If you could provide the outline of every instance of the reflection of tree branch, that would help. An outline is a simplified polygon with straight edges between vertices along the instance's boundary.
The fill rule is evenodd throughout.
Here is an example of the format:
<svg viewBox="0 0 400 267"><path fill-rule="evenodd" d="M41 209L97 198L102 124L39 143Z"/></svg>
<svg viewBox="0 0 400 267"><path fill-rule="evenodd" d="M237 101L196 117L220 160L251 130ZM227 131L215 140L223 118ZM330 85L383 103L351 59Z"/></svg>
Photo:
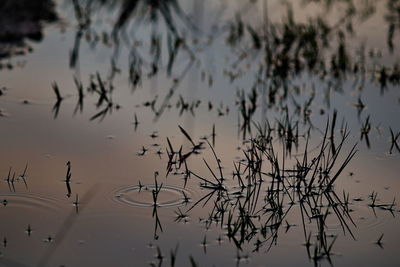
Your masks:
<svg viewBox="0 0 400 267"><path fill-rule="evenodd" d="M48 262L55 253L62 243L62 242L67 235L71 229L76 220L77 216L76 211L72 211L69 216L65 219L63 223L59 228L59 230L55 236L57 239L57 243L56 241L54 245L48 247L44 254L42 255L41 256L36 266L40 267L45 266L46 266ZM82 199L82 203L84 203L86 207L87 206L93 198L98 190L98 185L95 185L86 193Z"/></svg>

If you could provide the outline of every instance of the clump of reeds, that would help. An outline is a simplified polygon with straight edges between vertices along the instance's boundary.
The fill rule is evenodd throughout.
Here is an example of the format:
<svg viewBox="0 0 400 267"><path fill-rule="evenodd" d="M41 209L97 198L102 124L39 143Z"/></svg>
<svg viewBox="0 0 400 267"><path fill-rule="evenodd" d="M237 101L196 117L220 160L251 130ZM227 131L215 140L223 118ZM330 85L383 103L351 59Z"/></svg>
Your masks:
<svg viewBox="0 0 400 267"><path fill-rule="evenodd" d="M184 220L188 216L188 212L200 204L204 207L210 204L211 210L209 217L203 220L207 228L216 225L226 230L228 239L236 245L239 250L252 239L256 239L254 252L265 246L267 251L277 242L281 227L287 231L296 224L289 224L287 220L289 213L297 207L300 211L305 240L310 259L315 262L325 259L331 262L332 248L336 239L328 241L326 222L332 215L340 223L342 230L353 236L350 226L355 224L350 215L349 202L349 196L344 191L342 200L335 192L334 184L356 153L355 145L351 149L340 164L339 159L349 134L345 127L340 141L335 146L332 136L328 137L328 130L333 136L335 126L328 121L318 151L311 153L308 147L308 136L297 133L288 123L274 129L270 128L268 123L265 127L256 126L258 133L246 143L246 147L243 151L244 159L234 163L232 178L238 185L234 188L225 184L228 179L224 173L221 161L218 157L212 145L208 143L218 171L214 171L209 162L203 159L204 163L210 174L209 177L196 174L186 164L184 168L194 177L200 180L200 187L208 191L205 195L191 205L186 212L179 209L176 213L176 221ZM298 143L301 135L305 138L304 151L301 158L296 157L294 166L289 166L285 159L289 156L287 143L282 146L283 153L279 157L273 140L275 135L281 139L293 139L295 135ZM173 165L177 170L185 164L178 164L181 152L176 152L167 138L169 146L167 150L169 157L167 169ZM311 234L307 229L310 224L317 227L317 235L315 242L311 243ZM192 139L184 129L180 127L181 131L194 147L195 145ZM395 201L384 207L390 209L395 205Z"/></svg>

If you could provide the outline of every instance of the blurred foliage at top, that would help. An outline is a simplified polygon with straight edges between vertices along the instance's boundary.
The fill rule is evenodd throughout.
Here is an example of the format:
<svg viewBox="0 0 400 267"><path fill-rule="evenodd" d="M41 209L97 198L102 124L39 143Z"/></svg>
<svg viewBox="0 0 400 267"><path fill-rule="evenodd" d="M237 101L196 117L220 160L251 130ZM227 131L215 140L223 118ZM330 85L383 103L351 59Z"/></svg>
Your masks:
<svg viewBox="0 0 400 267"><path fill-rule="evenodd" d="M0 59L18 55L22 55L32 50L26 43L26 40L41 41L43 38L43 29L44 23L49 23L57 20L57 15L55 9L55 3L51 0L37 0L33 1L27 0L2 0L0 3Z"/></svg>
<svg viewBox="0 0 400 267"><path fill-rule="evenodd" d="M129 77L133 88L140 86L143 79L152 77L162 70L170 76L176 67L175 61L199 61L198 56L217 39L226 39L225 45L233 51L232 56L237 57L230 62L231 66L224 66L224 74L232 81L251 73L257 72L256 86L265 86L269 88L272 103L280 90L282 97L287 95L288 82L306 72L326 80L330 87L340 90L342 82L348 76L354 76L358 81L357 87L362 88L367 76L378 82L382 88L400 83L400 68L396 62L382 63L382 52L359 40L353 42L360 26L374 15L383 16L384 25L379 25L387 37L385 41L389 53L396 53L396 42L400 34L400 0L322 0L282 1L275 2L274 9L270 8L272 1L251 0L228 3L221 1L210 2L199 0L184 3L178 0L72 0L62 3L73 8L77 24L75 41L70 58L70 68L77 67L82 38L94 47L99 41L113 48L115 52L111 61L112 77L119 71L117 55L122 45L129 49ZM57 18L54 12L54 4L50 1L2 1L0 14L4 14L0 20L0 40L8 42L13 39L22 40L21 36L37 39L42 38L39 29L42 21L53 21ZM319 12L312 12L307 19L298 20L293 6L299 4L305 10L311 6ZM112 18L112 29L100 28L93 22L105 15ZM224 10L230 4L239 6L234 16L223 16ZM272 19L271 13L282 14L279 19ZM3 47L2 57L11 56ZM279 4L279 12L275 11L277 4ZM219 5L221 10L212 10ZM202 72L209 72L204 67ZM206 7L212 4L212 9ZM383 11L377 12L380 7ZM257 21L257 16L262 18Z"/></svg>

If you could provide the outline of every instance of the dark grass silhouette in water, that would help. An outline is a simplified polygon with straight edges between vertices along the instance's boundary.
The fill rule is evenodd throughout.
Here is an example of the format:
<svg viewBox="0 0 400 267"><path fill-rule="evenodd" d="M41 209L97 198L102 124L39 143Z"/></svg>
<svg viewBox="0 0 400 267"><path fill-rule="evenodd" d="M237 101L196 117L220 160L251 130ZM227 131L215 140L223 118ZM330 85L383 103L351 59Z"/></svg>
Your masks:
<svg viewBox="0 0 400 267"><path fill-rule="evenodd" d="M28 176L27 169L28 171L28 164L27 162L22 173L18 175L17 176L15 171L12 171L13 168L11 167L9 168L7 176L4 180L7 183L9 191L12 192L16 192L16 184L20 182L22 179L22 181L24 184L26 190L28 190L28 184L27 180ZM3 205L5 206L9 203L8 202L5 198L3 201Z"/></svg>
<svg viewBox="0 0 400 267"><path fill-rule="evenodd" d="M174 147L174 139L166 138L166 175L175 174L183 178L185 187L190 183L198 182L204 196L192 202L184 192L182 198L186 206L177 208L174 219L178 223L186 223L195 209L201 206L208 209L209 215L199 221L208 229L214 227L224 232L228 241L236 247L236 264L252 256L246 254L245 249L250 246L254 253L268 251L278 244L280 236L291 232L293 227L302 227L305 251L312 264L319 265L324 259L333 266L333 248L338 237L330 234L328 221L334 220L338 222L343 233L354 237L353 231L355 223L351 216L350 193L336 194L335 185L356 152L355 146L345 149L349 134L343 119L339 138L336 134L340 114L335 109L331 123L327 122L325 130L320 130L311 122L316 96L316 88L305 98L301 98L302 89L291 82L305 73L321 77L328 89L340 92L346 79L355 79L355 86L362 90L366 77L377 83L383 94L391 86L400 84L398 65L369 68L365 49L361 49L361 59L352 54L348 42L353 33L351 24L361 16L370 16L367 6L360 10L349 1L317 1L328 9L335 4L345 5L348 11L341 14L336 23L331 24L323 17L317 17L305 22L296 22L291 6L287 6L287 15L281 23L270 21L267 4L263 25L249 24L239 13L221 33L227 44L237 56L224 72L229 81L233 83L244 75L236 70L251 62L253 69L259 69L247 90L238 90L236 104L239 116L238 131L243 142L241 159L233 162L233 172L229 175L217 154L215 122L212 126L211 135L205 137L203 141L197 141L182 127L178 125L178 129L190 145ZM163 98L161 94L143 103L142 107L150 108L156 120L174 105L179 114L189 113L194 116L197 109L203 107L222 116L229 114L229 106L196 100L188 100L179 95L175 105L171 104L180 84L194 64L197 53L181 33L175 18L184 21L184 28L197 32L176 1L118 1L117 6L122 7L111 32L103 34L100 38L106 46L111 46L117 51L122 42L123 32L135 23L150 21L149 46L142 49L132 46L129 61L129 81L133 89L139 87L145 79L151 79L165 71L171 82ZM93 121L100 121L121 107L113 99L113 77L119 73L117 58L114 54L110 64L110 75L106 76L96 73L90 76L89 84L85 85L74 75L77 103L73 114L83 113L84 101L94 97L97 111L89 119ZM83 36L87 36L88 42L95 42L95 33L92 29L92 16L99 5L105 7L113 1L85 1L73 0L73 4L78 26L70 60L71 67L78 69L80 44ZM46 264L70 229L75 218L89 199L76 194L73 204L75 209L57 234L49 237L46 242L53 243L39 262L38 267ZM163 187L155 174L152 192L152 216L155 220L153 239L159 239L163 230L159 213L159 195ZM388 45L394 49L396 32L396 1L388 1L389 16ZM208 175L201 175L193 171L190 165L197 155L206 153L205 148L212 155L212 161L203 159L205 169ZM374 209L382 209L394 214L396 202L380 202L375 191L368 206L376 213ZM279 114L275 120L255 122L260 101L265 102L265 111L274 110ZM361 122L361 141L370 147L369 133L373 127L369 116ZM65 97L55 81L52 86L56 97L53 113L56 118ZM310 131L322 132L322 142L314 149L309 149ZM11 191L15 192L18 177L10 168L6 181ZM399 133L390 128L391 138L390 153L398 149ZM157 266L167 263L161 247L157 246ZM356 106L359 118L366 106L360 93ZM199 241L205 254L211 241L207 234ZM183 54L186 58L183 70L177 72L175 63ZM71 174L69 164L66 179L68 197L73 193L70 187ZM214 77L210 74L204 74L203 81L212 87ZM177 247L171 254L171 267L175 264L177 256ZM292 221L290 215L296 211L300 213L299 221ZM148 149L144 145L137 155L148 156ZM133 124L136 130L140 122L135 112ZM162 63L162 55L166 50L167 56L166 67ZM383 245L383 234L375 241L378 246ZM168 32L164 33L157 26L164 23ZM198 266L193 257L189 256L191 266ZM21 176L26 186L26 168ZM370 55L370 62L376 60L375 55ZM160 148L157 153L160 157L164 150ZM326 107L330 107L328 93ZM290 107L290 102L296 107L293 111ZM139 191L145 186L139 182ZM2 205L7 206L8 202L4 200Z"/></svg>
<svg viewBox="0 0 400 267"><path fill-rule="evenodd" d="M81 114L83 111L84 103L84 99L87 93L92 96L97 97L97 101L95 105L99 111L90 117L90 120L93 121L97 120L101 122L106 116L112 114L113 110L118 110L122 107L113 101L112 96L114 89L114 87L111 80L104 80L98 72L94 75L91 75L89 85L85 88L82 82L77 79L75 75L73 78L77 89L77 96L78 100L73 113L75 115L79 111ZM62 102L65 98L61 94L58 84L55 82L52 83L52 88L56 97L56 101L54 105L52 110L54 114L54 118L56 119L58 115ZM136 129L138 124L137 117L134 123Z"/></svg>
<svg viewBox="0 0 400 267"><path fill-rule="evenodd" d="M228 178L224 175L222 163L210 143L207 144L212 153L218 171L215 173L209 163L203 158L204 163L210 174L210 178L202 176L190 171L190 167L184 167L168 139L169 147L169 159L167 170L173 163L176 169L189 168L190 175L200 181L200 187L209 192L191 205L186 212L179 209L176 213L175 222L185 222L191 211L199 205L210 209L209 217L202 219L207 229L213 226L227 230L227 238L241 251L245 245L254 244L253 252L257 252L264 248L267 252L277 243L281 228L285 228L285 234L294 225L288 223L287 217L295 209L300 209L301 219L307 252L311 261L317 264L324 259L332 264L332 250L336 237L331 240L327 233L327 219L335 218L340 224L344 234L348 233L354 238L351 228L356 225L349 213L348 198L341 199L336 193L334 187L335 182L356 153L355 146L352 147L343 161L339 164L339 156L349 135L346 129L336 149L332 149L334 139L328 138L328 131L332 126L327 122L319 152L312 156L308 150L308 136L303 138L305 143L302 159L296 158L294 166L289 166L285 159L291 157L286 151L286 145L282 146L283 152L282 160L278 157L273 140L275 134L278 135L278 130L268 129L267 135L262 131L252 138L243 151L245 159L234 164L235 170L231 178L237 182L237 186L233 187L226 184ZM281 131L281 138L292 138L289 131ZM193 145L192 139L180 126L179 129ZM316 235L315 241L311 242L312 230Z"/></svg>
<svg viewBox="0 0 400 267"><path fill-rule="evenodd" d="M69 160L66 165L67 165L67 171L65 181L67 189L67 197L69 198L71 196L72 192L71 186L70 185L72 173L71 172L71 164Z"/></svg>
<svg viewBox="0 0 400 267"><path fill-rule="evenodd" d="M269 108L276 107L284 108L281 101L291 99L300 112L301 108L305 119L309 121L313 94L303 107L298 103L299 96L293 92L292 81L305 73L311 74L323 80L328 90L343 91L343 83L350 78L355 79L354 86L363 89L367 76L384 88L399 84L399 68L396 63L392 66L378 65L374 63L379 52L367 52L368 47L362 46L355 54L347 47L347 43L352 40L357 20L366 20L376 13L376 3L370 2L364 5L351 1L318 1L318 5L328 13L334 12L336 7L346 11L333 22L318 14L306 22L296 22L293 9L290 3L285 3L281 7L287 10L281 21L272 21L269 16L268 2L264 3L265 10L262 24L256 25L245 21L247 11L256 8L254 3L248 3L234 19L228 21L228 27L223 27L222 34L226 39L226 46L235 51L239 50L238 57L234 59L232 65L226 68L225 75L233 82L240 77L234 74L237 69L251 63L254 67L249 71L257 69L257 74L253 82L252 93L248 95L250 104L259 97L253 92L261 92L263 100L267 96ZM106 33L116 44L115 51L121 43L130 44L136 38L127 34L129 29L150 26L151 30L149 36L150 50L146 51L134 45L130 46L130 58L129 75L132 86L136 88L147 75L143 69L148 67L147 78L151 79L161 70L165 70L170 77L179 49L186 51L187 66L180 74L171 76L172 84L167 91L161 104L151 106L155 116L155 121L159 119L167 108L178 87L200 52L190 46L188 40L180 33L187 31L189 36L200 37L211 34L196 28L182 9L178 1L126 1L116 4L112 1L80 1L76 0L72 2L79 27L77 37L81 38L86 34L90 35L96 32L91 24L92 17L102 10L117 10L115 22L110 33ZM244 92L240 92L240 108L244 137L250 128L249 117L255 113L255 105L243 105ZM188 111L194 114L194 109L201 105L197 100L187 104L180 96L178 104L181 113ZM113 111L112 105L110 102L91 119L102 119ZM389 14L386 20L392 24L396 17L391 9L398 4L389 0L386 9ZM110 75L106 80L111 84L114 77L117 61L115 52L111 61ZM77 41L71 55L71 62L77 62L80 41ZM161 59L163 51L167 51L168 59L166 68L162 67ZM360 113L365 107L360 98L357 107ZM83 94L79 93L77 108L82 110L81 101ZM391 30L389 39L393 39L395 31ZM328 91L326 100L329 108L330 103ZM304 6L310 3L315 3L315 1L304 1ZM166 33L161 32L162 24L166 29ZM369 147L369 138L364 135L366 142ZM242 47L248 48L246 53L242 52ZM396 29L396 25L392 25L388 29ZM202 70L201 77L206 75ZM90 38L89 42L97 38ZM219 110L220 115L225 113Z"/></svg>
<svg viewBox="0 0 400 267"><path fill-rule="evenodd" d="M312 126L310 119L317 90L313 89L309 99L303 104L299 101L300 91L292 81L307 73L319 78L327 86L326 101L328 110L330 106L330 90L342 92L344 82L350 78L354 80L354 87L360 88L360 95L367 76L383 88L399 85L399 65L387 66L374 64L380 51L367 53L368 48L362 45L357 53L352 53L347 45L354 35L353 25L357 19L361 18L366 20L374 15L375 9L374 3L362 6L352 2L346 3L340 2L328 3L324 1L317 3L329 13L337 6L342 7L347 11L333 23L318 15L306 22L297 22L294 17L294 12L291 4L285 4L286 13L281 22L272 21L269 17L268 3L266 1L263 25L254 25L247 22L239 15L231 21L222 33L226 40L226 45L234 51L247 46L248 52L240 52L232 65L226 68L225 74L232 83L241 77L234 74L235 70L249 64L256 66L249 71L258 69L246 101L245 90L238 91L237 105L241 115L240 121L243 140L251 133L251 120L256 112L260 99L266 103L267 109L278 108L287 113L290 100L296 107L296 114ZM158 94L148 105L154 113L155 122L172 106L171 102L179 86L201 52L189 48L189 42L182 37L178 28L188 29L196 38L208 34L195 28L182 10L177 1L144 1L126 1L118 5L117 19L109 36L113 36L114 42L119 44L126 30L131 27L146 27L143 22L147 22L151 25L165 24L168 38L162 38L163 33L157 27L153 27L150 36L150 52L134 46L131 51L132 61L129 72L130 79L134 87L138 86L146 75L142 69L145 56L151 57L147 78L151 80L162 68L160 60L162 51L166 51L168 55L167 74L171 74L179 46L186 49L187 53L184 70L170 77L172 84L166 91L162 101L157 101ZM98 104L99 112L92 116L91 120L101 121L121 106L112 102L111 95L117 60L112 58L110 76L104 79L97 72L88 91L98 95ZM73 4L81 37L84 32L91 35L91 17L102 9L114 10L115 6L106 0L96 5L96 1L82 1L74 0ZM180 113L189 112L194 116L195 110L201 106L201 100L186 101L180 94L176 106ZM78 92L78 100L75 111L82 112L84 92L82 84L74 78ZM368 119L362 128L361 139L365 141L368 148L371 146L368 134L371 127ZM365 106L359 95L356 105L359 117ZM58 114L60 99L57 95L57 101L54 107L54 116ZM217 108L218 114L225 115L230 109ZM288 151L291 145L297 142L288 142ZM79 53L72 52L71 59ZM138 120L133 123L137 130ZM140 13L144 10L150 10L149 13ZM160 40L169 40L163 45ZM207 76L202 70L201 77ZM209 102L208 108L213 109ZM90 88L95 84L97 88Z"/></svg>
<svg viewBox="0 0 400 267"><path fill-rule="evenodd" d="M304 152L295 156L287 152L286 139L293 139L293 134L289 128L271 128L269 123L256 127L257 132L251 139L244 143L243 160L239 160L233 164L235 170L230 178L225 172L223 165L212 144L207 141L207 146L214 160L213 165L203 158L204 165L209 174L201 176L190 170L190 165L187 160L198 155L199 146L184 128L178 126L179 130L191 144L185 153L182 147L175 150L167 137L169 158L168 165L172 165L175 170L200 181L199 186L207 193L193 204L184 192L185 206L177 209L174 220L178 223L186 223L192 210L201 206L210 210L207 216L199 221L208 229L215 228L224 231L229 242L237 248L237 263L251 258L251 254L271 250L277 244L281 235L286 234L294 227L302 227L306 252L312 263L319 265L324 259L333 265L333 247L338 237L337 232L332 236L328 221L336 220L341 227L342 232L355 238L352 230L356 225L350 214L349 194L343 191L343 198L336 193L335 183L356 153L355 146L349 149L348 155L343 155L344 146L349 134L346 128L342 129L341 138L335 146L331 133L335 132L334 119L331 123L327 122L319 149L311 151L308 147L309 133L295 134ZM56 235L51 235L45 241L52 244L36 266L43 266L55 252L73 224L75 216L80 212L81 203L87 205L97 188L93 188L81 201L77 193L73 202L75 210L67 219ZM152 215L154 219L154 239L158 240L164 230L158 212L158 199L164 185L158 181L158 172L154 172L154 185L152 189L153 205ZM369 206L373 210L377 208L394 213L396 204L395 199L390 203L378 203L377 193L373 192ZM17 181L17 177L27 177L28 163L20 176L14 176L10 167L6 181ZM301 215L298 222L288 221L290 216L296 209ZM207 254L207 248L210 242L206 235L201 242L203 252ZM70 162L68 162L65 182L70 182L72 175ZM383 234L375 241L379 247L383 247ZM276 152L277 142L283 144L281 153ZM28 236L33 232L29 223L26 232ZM253 248L249 255L243 250L249 246ZM157 255L163 255L159 246ZM162 260L159 266L167 261ZM176 251L174 257L176 262Z"/></svg>
<svg viewBox="0 0 400 267"><path fill-rule="evenodd" d="M400 132L399 132L395 134L394 133L392 129L390 127L391 139L391 143L390 152L388 153L392 154L393 148L395 147L400 154L400 148L398 144L399 143L397 143L400 136Z"/></svg>
<svg viewBox="0 0 400 267"><path fill-rule="evenodd" d="M167 74L171 75L173 66L178 54L181 50L185 52L190 56L193 56L193 52L191 51L183 38L183 34L179 32L179 25L176 21L176 17L187 26L184 27L198 32L194 23L191 22L191 18L187 16L180 6L179 2L175 0L159 1L152 1L145 0L131 1L129 0L118 3L119 11L111 33L102 35L104 43L104 36L110 36L116 51L111 61L112 66L111 71L111 78L118 72L115 63L121 41L121 39L127 41L126 28L131 25L133 20L136 27L146 21L153 26L149 38L151 44L148 53L150 58L149 71L147 75L150 78L154 76L159 72L162 54L162 33L157 31L159 24L164 24L168 32L166 45L168 53ZM115 9L115 4L111 1L84 1L74 0L72 3L74 8L76 19L79 25L76 34L74 46L71 53L70 62L70 66L74 68L78 67L78 63L81 40L83 36L89 36L90 41L101 39L97 36L91 36L97 32L91 29L92 14L104 8ZM129 79L133 88L140 86L144 75L145 59L134 45L130 48L129 69ZM109 40L105 43L109 44Z"/></svg>
<svg viewBox="0 0 400 267"><path fill-rule="evenodd" d="M54 114L54 118L56 119L58 115L62 101L63 101L64 97L61 96L60 90L58 84L55 82L52 83L52 88L56 97L56 101L52 109L52 110Z"/></svg>
<svg viewBox="0 0 400 267"><path fill-rule="evenodd" d="M293 11L290 4L285 4L287 9L286 21L279 23L270 20L268 14L268 3L265 4L264 25L252 25L243 20L239 15L231 21L225 31L227 44L235 50L236 46L243 45L249 47L249 53L239 53L239 57L234 66L246 63L251 54L258 55L265 62L260 62L260 79L269 78L272 82L263 84L268 87L270 103L275 103L277 95L282 87L285 98L288 93L287 86L290 79L304 71L319 73L324 76L330 75L329 83L335 88L341 88L339 83L345 76L350 74L362 77L367 70L365 62L352 59L349 51L346 47L346 41L354 32L353 27L354 21L360 18L367 19L375 13L375 3L368 2L364 7L352 2L334 1L322 2L317 3L325 8L329 14L335 5L341 6L346 10L336 23L329 24L322 16L311 19L309 23L299 23L294 20ZM170 76L179 51L183 49L190 58L195 56L181 32L188 31L195 35L202 36L209 34L197 28L176 0L160 1L141 0L137 1L122 1L116 5L113 1L95 1L75 0L70 2L74 9L76 19L78 24L75 43L71 53L70 65L76 67L79 54L79 47L83 36L90 36L97 33L91 28L92 16L104 9L118 9L112 31L103 36L111 36L113 41L119 45L121 39L128 38L126 28L131 27L137 27L148 21L153 27L150 35L151 45L149 55L153 57L148 76L153 77L160 68L161 51L165 50L168 54L167 71ZM144 75L142 70L145 66L143 57L136 47L132 46L129 75L133 87L139 86ZM384 66L376 70L379 74L371 77L377 76L382 87L399 83L399 67L395 66ZM388 46L394 48L393 40L397 29L395 8L397 5L396 1L388 1L386 8L388 14L385 18L388 22ZM32 10L45 7L50 9L54 6L51 1L39 1ZM167 28L168 38L161 38L162 33L156 30L161 23ZM111 63L111 79L117 71L117 58L112 58ZM5 1L3 5L13 10L11 2L22 3L26 1ZM46 17L47 20L55 20L56 16L53 11L49 11ZM249 3L241 12L245 12L252 8L253 4ZM88 43L101 38L88 37ZM328 45L328 40L334 40L334 45ZM232 81L238 77L228 75ZM160 43L162 39L167 40L165 45ZM356 78L361 82L366 79ZM325 65L330 60L330 66Z"/></svg>

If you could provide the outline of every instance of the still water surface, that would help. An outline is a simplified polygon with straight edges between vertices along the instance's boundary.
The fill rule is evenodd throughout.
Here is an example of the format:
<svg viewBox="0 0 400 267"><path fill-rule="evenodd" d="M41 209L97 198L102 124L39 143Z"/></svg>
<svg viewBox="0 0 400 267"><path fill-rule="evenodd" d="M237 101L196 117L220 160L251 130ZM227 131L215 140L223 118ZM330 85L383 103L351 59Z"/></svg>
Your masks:
<svg viewBox="0 0 400 267"><path fill-rule="evenodd" d="M400 234L399 207L400 122L399 66L400 1L224 1L141 1L133 8L134 1L59 1L43 0L34 8L21 1L6 1L0 8L0 27L17 34L0 36L0 130L0 217L0 266L7 266L271 266L352 266L398 266L400 262L398 251ZM336 178L332 188L327 185L339 170L355 144L357 152ZM349 134L339 153L331 151L333 143L337 149L346 128ZM338 155L326 180L320 181L334 156ZM263 166L257 171L255 155L261 155ZM300 165L311 169L303 180ZM307 186L314 171L317 177L311 187ZM267 149L262 149L256 140L267 142ZM312 158L323 161L316 169Z"/></svg>

